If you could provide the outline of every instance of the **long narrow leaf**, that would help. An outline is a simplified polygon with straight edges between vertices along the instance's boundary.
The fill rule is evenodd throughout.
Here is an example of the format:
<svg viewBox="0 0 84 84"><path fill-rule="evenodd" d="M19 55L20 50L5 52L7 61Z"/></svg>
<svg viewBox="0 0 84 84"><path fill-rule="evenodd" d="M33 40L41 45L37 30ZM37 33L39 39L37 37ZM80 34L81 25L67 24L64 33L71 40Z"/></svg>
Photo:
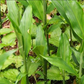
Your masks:
<svg viewBox="0 0 84 84"><path fill-rule="evenodd" d="M14 28L19 32L20 32L19 27L19 19L18 15L19 17L19 12L18 7L15 0L7 0L8 13L8 17L10 21L11 21Z"/></svg>
<svg viewBox="0 0 84 84"><path fill-rule="evenodd" d="M77 76L78 77L77 73L74 69L73 71L73 68L68 65L62 58L55 57L43 56L41 54L41 56L53 65L58 67L64 70Z"/></svg>
<svg viewBox="0 0 84 84"><path fill-rule="evenodd" d="M79 4L75 1L71 1L70 3L70 1L66 1L65 4L66 4L65 7L66 14L69 20L72 27L72 28L77 35L81 38L83 39L84 38L84 34L83 21L83 10Z"/></svg>
<svg viewBox="0 0 84 84"><path fill-rule="evenodd" d="M52 0L52 2L59 12L66 20L68 23L69 21L65 13L64 4L63 5L64 1L65 0Z"/></svg>
<svg viewBox="0 0 84 84"><path fill-rule="evenodd" d="M23 37L23 41L24 47L23 47L25 51L27 57L29 51L31 47L31 34L32 20L32 7L30 6L28 6L25 11L21 20L20 26L20 30Z"/></svg>

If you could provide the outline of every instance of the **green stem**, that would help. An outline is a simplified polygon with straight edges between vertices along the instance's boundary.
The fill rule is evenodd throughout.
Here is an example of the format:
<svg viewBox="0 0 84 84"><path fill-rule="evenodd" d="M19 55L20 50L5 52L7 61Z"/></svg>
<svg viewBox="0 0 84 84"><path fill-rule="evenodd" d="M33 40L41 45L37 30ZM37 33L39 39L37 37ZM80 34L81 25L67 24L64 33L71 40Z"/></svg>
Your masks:
<svg viewBox="0 0 84 84"><path fill-rule="evenodd" d="M32 49L33 47L33 38L32 40Z"/></svg>
<svg viewBox="0 0 84 84"><path fill-rule="evenodd" d="M27 61L28 60L28 56L27 55L26 57L24 53L24 64L25 68L26 78L26 84L29 84L28 72Z"/></svg>
<svg viewBox="0 0 84 84"><path fill-rule="evenodd" d="M0 7L0 30L2 28L2 24L1 15L1 5ZM1 2L1 1L0 0L0 2Z"/></svg>
<svg viewBox="0 0 84 84"><path fill-rule="evenodd" d="M47 23L46 20L47 20L46 16L47 6L47 0L43 0L43 4L44 10L43 19L44 27ZM43 84L47 84L47 62L44 58L44 66L43 64L44 70L44 79L45 83Z"/></svg>
<svg viewBox="0 0 84 84"><path fill-rule="evenodd" d="M80 61L79 74L79 78L81 78L82 74L82 70L83 60L84 48L83 49L84 44L84 41L82 39L80 51L81 53L80 57Z"/></svg>
<svg viewBox="0 0 84 84"><path fill-rule="evenodd" d="M72 29L70 27L70 46L73 46L72 37Z"/></svg>
<svg viewBox="0 0 84 84"><path fill-rule="evenodd" d="M65 84L65 71L63 69L63 84Z"/></svg>
<svg viewBox="0 0 84 84"><path fill-rule="evenodd" d="M44 58L44 67L43 65L44 69L44 84L47 84L47 62Z"/></svg>
<svg viewBox="0 0 84 84"><path fill-rule="evenodd" d="M50 51L49 46L49 42L48 33L48 29L47 32L47 44L48 54L50 57ZM49 62L49 67L51 67L51 64Z"/></svg>
<svg viewBox="0 0 84 84"><path fill-rule="evenodd" d="M82 74L82 70L83 58L83 53L82 51L80 58L80 63L79 74L79 78L81 78Z"/></svg>
<svg viewBox="0 0 84 84"><path fill-rule="evenodd" d="M50 55L49 43L48 32L47 34L47 41L48 53L49 57Z"/></svg>
<svg viewBox="0 0 84 84"><path fill-rule="evenodd" d="M47 23L46 21L47 19L46 15L47 7L47 0L43 0L43 4L44 10L43 19L44 27Z"/></svg>

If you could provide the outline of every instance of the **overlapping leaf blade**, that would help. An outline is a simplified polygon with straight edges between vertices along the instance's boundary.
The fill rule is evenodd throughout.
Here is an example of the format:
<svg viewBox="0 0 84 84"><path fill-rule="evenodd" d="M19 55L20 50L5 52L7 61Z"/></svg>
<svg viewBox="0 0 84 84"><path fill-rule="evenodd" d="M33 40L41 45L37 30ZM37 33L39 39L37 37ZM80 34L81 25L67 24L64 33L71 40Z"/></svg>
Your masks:
<svg viewBox="0 0 84 84"><path fill-rule="evenodd" d="M66 14L69 20L72 27L72 28L77 35L81 38L83 39L84 38L84 34L83 21L83 10L79 4L75 1L70 1L72 2L69 1L67 1L64 3L68 5L65 5Z"/></svg>
<svg viewBox="0 0 84 84"><path fill-rule="evenodd" d="M29 0L29 4L33 5L32 6L33 12L35 16L42 20L43 20L43 8L42 1L40 0L34 0L36 1L32 0L34 1L30 0Z"/></svg>
<svg viewBox="0 0 84 84"><path fill-rule="evenodd" d="M75 1L69 0L52 0L53 3L56 7L60 13L66 20L71 26L74 31L79 37L83 39L84 37L84 32L83 34L84 30L83 23L84 21L82 17L84 16L83 11L83 10L76 0Z"/></svg>
<svg viewBox="0 0 84 84"><path fill-rule="evenodd" d="M39 25L37 29L36 40L36 45L37 47L40 46L39 48L41 48L41 50L43 45L43 49L45 51L40 51L43 52L45 55L47 52L47 43L44 33L43 29L41 25ZM39 54L40 54L40 53L39 52Z"/></svg>
<svg viewBox="0 0 84 84"><path fill-rule="evenodd" d="M28 2L25 0L16 0L18 1L23 5L26 7L28 6Z"/></svg>
<svg viewBox="0 0 84 84"><path fill-rule="evenodd" d="M41 54L41 56L53 65L58 67L64 70L77 76L78 76L76 71L74 70L73 69L73 68L68 65L62 58L59 58L55 56L50 57L48 56L42 56Z"/></svg>
<svg viewBox="0 0 84 84"><path fill-rule="evenodd" d="M15 0L11 1L12 0L7 0L8 13L8 17L12 24L14 29L19 42L19 47L23 47L22 38L21 32L19 28L20 18L19 19L20 14L19 16L19 10ZM22 56L23 53L23 51L22 53L23 49L24 48L20 48L20 52Z"/></svg>
<svg viewBox="0 0 84 84"><path fill-rule="evenodd" d="M62 58L62 59L68 63L70 62L70 60L71 52L68 38L65 33L63 33L60 38L59 46L58 51L58 56Z"/></svg>
<svg viewBox="0 0 84 84"><path fill-rule="evenodd" d="M20 30L23 37L23 41L24 47L23 47L25 51L27 57L29 51L31 47L31 34L32 20L32 7L30 6L28 6L25 11L21 20L20 26Z"/></svg>
<svg viewBox="0 0 84 84"><path fill-rule="evenodd" d="M52 0L52 2L59 12L66 20L68 23L69 21L66 15L64 7L65 3L64 5L64 0Z"/></svg>
<svg viewBox="0 0 84 84"><path fill-rule="evenodd" d="M6 52L1 55L0 56L0 69L1 69L4 63L8 57L16 51L17 50L11 50L7 52Z"/></svg>

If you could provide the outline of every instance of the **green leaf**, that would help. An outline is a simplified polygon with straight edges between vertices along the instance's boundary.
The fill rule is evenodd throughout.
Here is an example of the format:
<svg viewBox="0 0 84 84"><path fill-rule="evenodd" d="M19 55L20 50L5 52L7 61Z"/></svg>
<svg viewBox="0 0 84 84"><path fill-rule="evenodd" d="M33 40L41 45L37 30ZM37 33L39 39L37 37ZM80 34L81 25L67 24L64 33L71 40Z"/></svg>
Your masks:
<svg viewBox="0 0 84 84"><path fill-rule="evenodd" d="M13 63L13 59L14 55L12 55L9 57L8 58L4 63L2 67L2 71L3 70Z"/></svg>
<svg viewBox="0 0 84 84"><path fill-rule="evenodd" d="M62 74L59 73L62 73L60 69L55 66L52 66L51 68L47 70L47 75L48 79L53 80L63 80L63 78ZM65 80L68 80L69 78L68 74L65 73Z"/></svg>
<svg viewBox="0 0 84 84"><path fill-rule="evenodd" d="M65 13L64 5L66 5L63 3L67 1L61 0L52 0L52 2L59 12L66 20L68 23L69 21Z"/></svg>
<svg viewBox="0 0 84 84"><path fill-rule="evenodd" d="M38 57L39 55L44 53L44 46L36 46L33 50L36 54Z"/></svg>
<svg viewBox="0 0 84 84"><path fill-rule="evenodd" d="M33 5L32 6L34 15L40 19L43 20L43 8L42 1L40 0L36 1L38 0L35 1L29 0L29 4Z"/></svg>
<svg viewBox="0 0 84 84"><path fill-rule="evenodd" d="M56 7L60 13L66 20L71 26L75 33L82 39L84 38L84 34L83 31L84 33L83 23L84 19L82 18L84 17L83 10L77 1L68 0L70 1L66 0L67 1L62 0L58 0L60 1L56 0L58 1L52 0L53 3ZM76 10L77 10L77 11L76 12ZM80 15L79 16L79 14L80 14Z"/></svg>
<svg viewBox="0 0 84 84"><path fill-rule="evenodd" d="M16 69L9 69L8 71L4 71L3 73L4 77L12 81L16 81L18 74L19 76L19 71Z"/></svg>
<svg viewBox="0 0 84 84"><path fill-rule="evenodd" d="M67 38L66 34L63 33L60 38L59 42L59 46L57 54L58 54L58 56L68 63L70 63L70 61L71 51L69 43L69 39Z"/></svg>
<svg viewBox="0 0 84 84"><path fill-rule="evenodd" d="M25 51L26 56L27 56L29 51L31 47L31 34L32 20L32 7L30 6L28 6L25 11L21 20L20 26L20 30L23 37L23 42L24 46L23 47Z"/></svg>
<svg viewBox="0 0 84 84"><path fill-rule="evenodd" d="M2 54L1 56L0 54L0 69L1 69L4 63L9 56L14 53L17 49L13 49L15 50L11 50Z"/></svg>
<svg viewBox="0 0 84 84"><path fill-rule="evenodd" d="M65 22L61 19L62 18L56 15L51 19L49 20L48 24L57 24Z"/></svg>
<svg viewBox="0 0 84 84"><path fill-rule="evenodd" d="M28 2L25 0L16 0L26 7L28 6Z"/></svg>
<svg viewBox="0 0 84 84"><path fill-rule="evenodd" d="M5 0L1 1L1 4L4 4L5 2Z"/></svg>
<svg viewBox="0 0 84 84"><path fill-rule="evenodd" d="M74 37L77 39L78 42L82 42L82 39L72 30L73 34ZM74 39L72 38L72 39ZM74 41L74 40L73 41Z"/></svg>
<svg viewBox="0 0 84 84"><path fill-rule="evenodd" d="M81 52L78 51L72 48L71 48L73 52L72 55L74 61L78 66L80 64L80 60ZM83 62L82 66L84 69L84 61ZM83 56L83 61L84 59L84 58Z"/></svg>
<svg viewBox="0 0 84 84"><path fill-rule="evenodd" d="M2 40L2 44L6 45L4 46L9 46L10 45L11 46L15 44L16 37L15 33L11 33L6 35L0 40Z"/></svg>
<svg viewBox="0 0 84 84"><path fill-rule="evenodd" d="M36 35L37 26L35 25L34 24L31 30L31 33L32 39L35 39Z"/></svg>
<svg viewBox="0 0 84 84"><path fill-rule="evenodd" d="M5 44L1 43L0 45L0 49L4 47L5 46L7 46Z"/></svg>
<svg viewBox="0 0 84 84"><path fill-rule="evenodd" d="M1 29L0 30L0 35L6 34L11 32L12 30L9 28L3 28Z"/></svg>
<svg viewBox="0 0 84 84"><path fill-rule="evenodd" d="M22 64L23 66L23 61L22 63L23 59L22 56L14 56L13 61L14 64L15 62L15 67L17 68L21 67Z"/></svg>
<svg viewBox="0 0 84 84"><path fill-rule="evenodd" d="M11 84L8 79L4 78L0 78L0 84Z"/></svg>
<svg viewBox="0 0 84 84"><path fill-rule="evenodd" d="M9 57L8 58L4 63L2 67L2 70L6 68L13 63L17 69L18 68L22 65L23 65L23 61L22 63L23 59L22 56L16 56L12 55Z"/></svg>
<svg viewBox="0 0 84 84"><path fill-rule="evenodd" d="M34 74L40 64L38 63L31 63L30 68L29 66L28 76L30 76Z"/></svg>
<svg viewBox="0 0 84 84"><path fill-rule="evenodd" d="M21 84L26 84L26 76L24 76L21 81Z"/></svg>
<svg viewBox="0 0 84 84"><path fill-rule="evenodd" d="M49 41L50 43L58 47L59 45L59 38L61 34L61 29L59 27L57 28L53 31L51 33Z"/></svg>
<svg viewBox="0 0 84 84"><path fill-rule="evenodd" d="M74 62L78 64L79 62L80 64L80 55L82 54L73 48L71 48L72 52L72 56L74 60Z"/></svg>
<svg viewBox="0 0 84 84"><path fill-rule="evenodd" d="M43 29L41 25L39 25L37 29L36 40L36 45L41 45L45 46L46 44L46 38L45 38Z"/></svg>
<svg viewBox="0 0 84 84"><path fill-rule="evenodd" d="M22 78L26 76L26 74L24 73L20 73L18 76L15 84L17 84Z"/></svg>
<svg viewBox="0 0 84 84"><path fill-rule="evenodd" d="M36 46L43 46L44 48L44 52L42 53L46 54L47 52L47 43L44 33L44 31L41 25L39 25L37 29L36 40Z"/></svg>
<svg viewBox="0 0 84 84"><path fill-rule="evenodd" d="M55 7L52 3L47 7L47 14L49 14Z"/></svg>
<svg viewBox="0 0 84 84"><path fill-rule="evenodd" d="M56 24L52 25L51 25L48 30L49 33L54 31L56 29L60 27L61 23Z"/></svg>
<svg viewBox="0 0 84 84"><path fill-rule="evenodd" d="M81 78L81 80L80 84L84 84L84 74Z"/></svg>
<svg viewBox="0 0 84 84"><path fill-rule="evenodd" d="M83 31L84 33L83 22L83 10L79 4L75 1L66 1L65 4L65 8L66 14L69 20L72 27L72 28L77 35L81 38L83 39L84 38L84 34ZM80 16L79 14L80 12ZM77 11L76 12L76 10L77 10Z"/></svg>
<svg viewBox="0 0 84 84"><path fill-rule="evenodd" d="M28 77L30 77L30 76L35 74L35 72L38 68L40 65L40 63L38 62L32 62L34 63L30 62L28 68ZM23 74L25 72L24 67L23 65L20 70Z"/></svg>
<svg viewBox="0 0 84 84"><path fill-rule="evenodd" d="M14 1L7 0L8 12L8 17L11 22L14 29L19 42L19 47L22 47L22 48L20 48L20 52L22 56L23 54L23 47L22 38L21 32L19 28L20 20L19 22L20 18L20 14L19 9L17 5L15 0L12 0ZM14 11L15 11L15 12L14 13Z"/></svg>
<svg viewBox="0 0 84 84"><path fill-rule="evenodd" d="M47 56L44 56L40 55L50 63L53 65L58 67L64 70L77 76L78 78L77 72L70 66L61 58L59 58L55 56L51 57Z"/></svg>
<svg viewBox="0 0 84 84"><path fill-rule="evenodd" d="M76 41L81 42L81 40L75 32L71 29L72 31L72 41ZM65 32L68 37L69 40L70 38L70 26L68 26L65 31Z"/></svg>
<svg viewBox="0 0 84 84"><path fill-rule="evenodd" d="M10 1L12 0L7 0L7 4L8 12L8 17L12 24L15 30L19 32L20 34L19 23L19 12L18 7L15 0ZM14 13L14 11L15 11L15 12Z"/></svg>

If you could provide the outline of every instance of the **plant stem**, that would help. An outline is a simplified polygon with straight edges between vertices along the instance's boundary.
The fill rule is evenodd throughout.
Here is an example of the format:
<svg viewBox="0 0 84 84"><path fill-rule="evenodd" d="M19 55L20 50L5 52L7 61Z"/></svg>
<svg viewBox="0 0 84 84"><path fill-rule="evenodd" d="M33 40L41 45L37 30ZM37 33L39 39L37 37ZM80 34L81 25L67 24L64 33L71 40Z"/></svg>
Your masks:
<svg viewBox="0 0 84 84"><path fill-rule="evenodd" d="M46 17L47 5L47 0L43 0L43 5L44 9L43 20L44 26L45 26L47 22L46 23L47 18ZM43 64L44 70L44 79L45 83L43 84L47 84L47 62L44 58L44 66Z"/></svg>
<svg viewBox="0 0 84 84"><path fill-rule="evenodd" d="M47 0L43 0L43 4L44 10L43 20L44 26L45 26L47 22L46 23L47 17L46 17L47 5Z"/></svg>
<svg viewBox="0 0 84 84"><path fill-rule="evenodd" d="M73 46L72 37L72 29L70 27L70 46Z"/></svg>
<svg viewBox="0 0 84 84"><path fill-rule="evenodd" d="M27 62L28 58L28 56L25 56L25 52L24 55L24 63L26 76L26 84L29 84L28 72Z"/></svg>
<svg viewBox="0 0 84 84"><path fill-rule="evenodd" d="M82 70L83 58L83 53L82 51L80 58L80 63L79 74L79 78L81 78L82 74Z"/></svg>
<svg viewBox="0 0 84 84"><path fill-rule="evenodd" d="M43 65L44 69L44 84L47 84L47 62L44 58L44 67Z"/></svg>
<svg viewBox="0 0 84 84"><path fill-rule="evenodd" d="M65 84L65 71L63 69L63 84Z"/></svg>
<svg viewBox="0 0 84 84"><path fill-rule="evenodd" d="M82 70L83 60L84 48L83 49L84 44L84 41L82 39L80 51L81 53L80 57L80 61L79 74L79 78L81 78L82 74Z"/></svg>
<svg viewBox="0 0 84 84"><path fill-rule="evenodd" d="M48 33L48 29L47 32L47 44L48 54L50 57L50 51L49 46L49 42ZM51 67L51 64L49 62L49 67Z"/></svg>
<svg viewBox="0 0 84 84"><path fill-rule="evenodd" d="M0 8L0 30L2 28L2 24L1 15L1 6Z"/></svg>

